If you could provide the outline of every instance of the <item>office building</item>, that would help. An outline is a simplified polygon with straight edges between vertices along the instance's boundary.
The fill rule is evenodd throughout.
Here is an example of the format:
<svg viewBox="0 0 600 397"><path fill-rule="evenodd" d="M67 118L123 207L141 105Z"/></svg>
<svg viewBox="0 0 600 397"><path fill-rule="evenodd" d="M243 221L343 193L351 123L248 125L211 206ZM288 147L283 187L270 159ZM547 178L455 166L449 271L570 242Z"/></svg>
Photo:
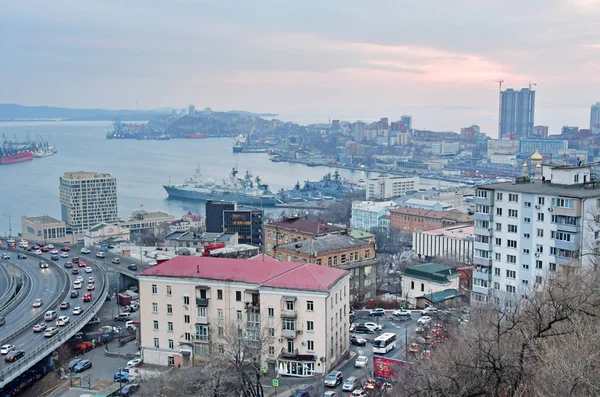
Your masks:
<svg viewBox="0 0 600 397"><path fill-rule="evenodd" d="M435 142L431 144L431 150L434 155L443 156L454 156L460 152L460 146L458 142L445 142Z"/></svg>
<svg viewBox="0 0 600 397"><path fill-rule="evenodd" d="M525 296L534 288L542 284L555 273L564 269L592 267L595 255L589 255L595 251L598 227L596 221L600 196L600 186L595 182L591 182L592 168L587 166L567 166L537 163L536 168L536 179L525 176L516 178L515 182L498 183L477 187L475 198L476 209L475 218L475 228L473 286L471 297L472 302L489 302L500 303L508 297L515 299Z"/></svg>
<svg viewBox="0 0 600 397"><path fill-rule="evenodd" d="M252 245L256 247L262 248L263 244L263 210L253 209L255 210L223 210L223 231L226 233L238 233L238 243Z"/></svg>
<svg viewBox="0 0 600 397"><path fill-rule="evenodd" d="M402 132L406 132L412 130L412 116L408 115L405 115L401 116L401 121L405 127L406 129L406 131L402 131Z"/></svg>
<svg viewBox="0 0 600 397"><path fill-rule="evenodd" d="M431 230L456 225L473 225L473 216L461 212L457 210L443 211L405 207L399 207L390 210L390 230L397 232L411 233L421 230Z"/></svg>
<svg viewBox="0 0 600 397"><path fill-rule="evenodd" d="M21 225L22 229L21 236L24 240L31 241L43 241L49 243L61 243L65 242L72 243L72 236L67 235L67 226L65 222L59 220L49 216L43 216L31 217L23 215L21 218Z"/></svg>
<svg viewBox="0 0 600 397"><path fill-rule="evenodd" d="M383 200L402 196L406 194L410 191L415 191L419 190L419 177L394 177L381 174L376 178L371 178L367 180L366 187L366 200Z"/></svg>
<svg viewBox="0 0 600 397"><path fill-rule="evenodd" d="M61 218L74 234L82 234L86 230L102 222L114 223L118 220L117 201L117 189L116 178L106 173L87 172L81 171L79 172L66 172L60 179L59 189L61 208Z"/></svg>
<svg viewBox="0 0 600 397"><path fill-rule="evenodd" d="M279 262L271 258L261 256L250 259L236 259L188 256L179 256L139 273L141 351L144 363L175 367L201 366L219 356L232 360L236 359L238 343L249 343L244 354L251 354L256 350L248 348L254 345L259 352L256 357L242 358L252 363L254 358L259 368L269 368L271 373L299 377L312 377L315 373L327 373L344 358L349 349L350 275L346 270L312 264Z"/></svg>
<svg viewBox="0 0 600 397"><path fill-rule="evenodd" d="M309 239L330 234L340 234L344 233L348 230L345 228L321 222L307 220L301 217L290 217L282 220L265 224L264 227L265 253L274 258L274 248L279 245L301 240Z"/></svg>
<svg viewBox="0 0 600 397"><path fill-rule="evenodd" d="M412 236L413 246L413 251L418 255L420 259L430 260L436 258L440 258L462 264L471 264L473 255L474 227L468 226L460 225L426 231L415 231Z"/></svg>
<svg viewBox="0 0 600 397"><path fill-rule="evenodd" d="M380 231L384 228L382 224L384 222L382 217L389 214L389 209L398 206L394 201L372 202L374 201L352 201L351 213L350 228L367 231Z"/></svg>
<svg viewBox="0 0 600 397"><path fill-rule="evenodd" d="M237 209L237 203L233 202L219 201L207 200L205 206L206 219L205 220L206 227L206 231L212 233L219 233L223 232L223 215L224 211L233 211Z"/></svg>
<svg viewBox="0 0 600 397"><path fill-rule="evenodd" d="M518 91L512 89L508 89L501 92L500 119L500 130L499 139L524 138L530 137L533 133L534 116L535 106L535 91L528 88L524 88Z"/></svg>
<svg viewBox="0 0 600 397"><path fill-rule="evenodd" d="M600 132L600 102L597 102L597 103L591 106L590 117L590 129L593 133L595 132L596 133Z"/></svg>
<svg viewBox="0 0 600 397"><path fill-rule="evenodd" d="M537 150L545 155L549 156L562 153L568 149L568 140L556 140L544 139L524 138L520 138L520 153L527 156L531 156Z"/></svg>

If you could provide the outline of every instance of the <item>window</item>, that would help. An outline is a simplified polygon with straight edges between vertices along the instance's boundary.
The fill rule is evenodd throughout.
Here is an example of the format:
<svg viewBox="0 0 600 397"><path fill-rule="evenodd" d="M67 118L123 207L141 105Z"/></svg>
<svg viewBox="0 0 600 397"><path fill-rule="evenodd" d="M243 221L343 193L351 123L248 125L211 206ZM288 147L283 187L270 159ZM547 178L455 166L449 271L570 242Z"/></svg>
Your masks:
<svg viewBox="0 0 600 397"><path fill-rule="evenodd" d="M518 204L518 194L509 194L508 197L508 201L511 202L517 202Z"/></svg>
<svg viewBox="0 0 600 397"><path fill-rule="evenodd" d="M295 326L296 324L295 319L289 318L282 318L282 329L285 330L293 331L296 329Z"/></svg>
<svg viewBox="0 0 600 397"><path fill-rule="evenodd" d="M529 255L528 254L530 253L529 249L523 249L523 254Z"/></svg>
<svg viewBox="0 0 600 397"><path fill-rule="evenodd" d="M273 307L269 307L268 310L268 317L274 317L274 309Z"/></svg>
<svg viewBox="0 0 600 397"><path fill-rule="evenodd" d="M511 233L517 233L517 225L513 225L509 224L508 227L508 232Z"/></svg>
<svg viewBox="0 0 600 397"><path fill-rule="evenodd" d="M578 183L579 181L579 174L576 174L574 177L574 183Z"/></svg>
<svg viewBox="0 0 600 397"><path fill-rule="evenodd" d="M186 295L183 297L183 301L184 305L189 305L190 303L190 297Z"/></svg>
<svg viewBox="0 0 600 397"><path fill-rule="evenodd" d="M219 289L217 289L217 299L219 300L223 300L223 290Z"/></svg>
<svg viewBox="0 0 600 397"><path fill-rule="evenodd" d="M322 265L322 260L321 259L317 259L316 262L317 265Z"/></svg>
<svg viewBox="0 0 600 397"><path fill-rule="evenodd" d="M498 231L502 231L502 224L500 223L496 223L495 226L495 230Z"/></svg>
<svg viewBox="0 0 600 397"><path fill-rule="evenodd" d="M552 199L552 206L555 207L567 208L572 209L573 207L573 199L553 198Z"/></svg>
<svg viewBox="0 0 600 397"><path fill-rule="evenodd" d="M544 230L543 229L539 229L539 227L536 231L537 237L543 237L544 233L543 234Z"/></svg>
<svg viewBox="0 0 600 397"><path fill-rule="evenodd" d="M488 191L484 190L477 190L476 193L476 197L485 198L487 198L488 194Z"/></svg>
<svg viewBox="0 0 600 397"><path fill-rule="evenodd" d="M516 292L516 288L515 287L511 285L507 285L506 288L507 292L510 293L514 294Z"/></svg>
<svg viewBox="0 0 600 397"><path fill-rule="evenodd" d="M241 291L236 291L236 300L237 302L241 302L242 300L242 295Z"/></svg>
<svg viewBox="0 0 600 397"><path fill-rule="evenodd" d="M224 328L221 326L219 326L217 330L218 332L218 336L224 336ZM273 336L272 334L271 336Z"/></svg>
<svg viewBox="0 0 600 397"><path fill-rule="evenodd" d="M158 303L154 302L152 304L152 312L154 313L158 313Z"/></svg>
<svg viewBox="0 0 600 397"><path fill-rule="evenodd" d="M366 250L364 254L365 259L369 259L370 257L370 251L368 250Z"/></svg>
<svg viewBox="0 0 600 397"><path fill-rule="evenodd" d="M197 306L197 317L207 317L207 307L203 307Z"/></svg>
<svg viewBox="0 0 600 397"><path fill-rule="evenodd" d="M172 304L167 304L167 314L172 314L173 312Z"/></svg>
<svg viewBox="0 0 600 397"><path fill-rule="evenodd" d="M191 341L192 337L191 338L191 333L189 332L185 332L184 335L185 340L187 341Z"/></svg>
<svg viewBox="0 0 600 397"><path fill-rule="evenodd" d="M242 312L241 310L237 310L236 313L236 317L238 321L241 321L243 317L242 316Z"/></svg>
<svg viewBox="0 0 600 397"><path fill-rule="evenodd" d="M294 309L294 302L292 301L286 301L286 310L291 311L295 310ZM332 301L333 303L333 300Z"/></svg>
<svg viewBox="0 0 600 397"><path fill-rule="evenodd" d="M414 281L411 281L411 289L414 290Z"/></svg>
<svg viewBox="0 0 600 397"><path fill-rule="evenodd" d="M154 342L153 344L155 348L159 348L160 347L159 344L159 338L154 338Z"/></svg>
<svg viewBox="0 0 600 397"><path fill-rule="evenodd" d="M307 321L307 331L314 331L314 322L312 321Z"/></svg>
<svg viewBox="0 0 600 397"><path fill-rule="evenodd" d="M495 245L497 246L501 246L502 244L502 239L500 238L495 238Z"/></svg>
<svg viewBox="0 0 600 397"><path fill-rule="evenodd" d="M517 248L517 241L515 240L507 240L507 247L512 248Z"/></svg>
<svg viewBox="0 0 600 397"><path fill-rule="evenodd" d="M543 197L538 197L538 205L544 205L545 203L545 198Z"/></svg>
<svg viewBox="0 0 600 397"><path fill-rule="evenodd" d="M522 280L522 284L527 285L528 285L528 280L524 280L526 279Z"/></svg>
<svg viewBox="0 0 600 397"><path fill-rule="evenodd" d="M527 218L523 218L523 222L526 223L530 223L531 221L531 219L526 217Z"/></svg>
<svg viewBox="0 0 600 397"><path fill-rule="evenodd" d="M346 262L346 254L341 254L340 259L341 264L347 263Z"/></svg>
<svg viewBox="0 0 600 397"><path fill-rule="evenodd" d="M527 270L528 268L529 270L529 265L527 264L522 264L522 268Z"/></svg>
<svg viewBox="0 0 600 397"><path fill-rule="evenodd" d="M269 328L269 336L270 336L274 337L275 335L275 328Z"/></svg>
<svg viewBox="0 0 600 397"><path fill-rule="evenodd" d="M495 253L495 260L497 261L501 261L501 254L499 253Z"/></svg>
<svg viewBox="0 0 600 397"><path fill-rule="evenodd" d="M333 257L333 266L337 266L338 263L338 259L337 255Z"/></svg>
<svg viewBox="0 0 600 397"><path fill-rule="evenodd" d="M502 201L503 195L503 193L496 193L496 200L498 201Z"/></svg>
<svg viewBox="0 0 600 397"><path fill-rule="evenodd" d="M529 207L527 208L531 207L531 202L524 202L524 207Z"/></svg>
<svg viewBox="0 0 600 397"><path fill-rule="evenodd" d="M539 260L536 260L536 269L542 269L543 267L543 261Z"/></svg>
<svg viewBox="0 0 600 397"><path fill-rule="evenodd" d="M217 314L217 315L219 319L223 319L224 317L223 309L218 309Z"/></svg>
<svg viewBox="0 0 600 397"><path fill-rule="evenodd" d="M549 263L549 270L554 272L555 270L556 272L556 263L551 263L553 262Z"/></svg>
<svg viewBox="0 0 600 397"><path fill-rule="evenodd" d="M188 315L184 315L184 323L189 324L190 322L190 316Z"/></svg>
<svg viewBox="0 0 600 397"><path fill-rule="evenodd" d="M268 354L270 355L274 355L275 353L275 347L273 346L269 346L268 349Z"/></svg>
<svg viewBox="0 0 600 397"><path fill-rule="evenodd" d="M168 322L168 329L167 327L168 332L173 332L173 322Z"/></svg>
<svg viewBox="0 0 600 397"><path fill-rule="evenodd" d="M221 354L225 353L225 350L224 345L219 344L218 347L218 352Z"/></svg>
<svg viewBox="0 0 600 397"><path fill-rule="evenodd" d="M307 350L310 351L314 351L314 341L308 340L307 343Z"/></svg>
<svg viewBox="0 0 600 397"><path fill-rule="evenodd" d="M332 263L332 258L330 255L328 258L328 266L332 266L333 262Z"/></svg>
<svg viewBox="0 0 600 397"><path fill-rule="evenodd" d="M506 270L506 277L508 278L512 278L512 279L516 278L516 271L512 270Z"/></svg>
<svg viewBox="0 0 600 397"><path fill-rule="evenodd" d="M288 340L287 343L287 349L288 353L294 353L295 350L294 345L294 341L292 340Z"/></svg>
<svg viewBox="0 0 600 397"><path fill-rule="evenodd" d="M537 220L543 222L544 220L544 213L538 213L537 216Z"/></svg>
<svg viewBox="0 0 600 397"><path fill-rule="evenodd" d="M551 237L554 239L562 241L571 241L571 234L563 232L551 231Z"/></svg>
<svg viewBox="0 0 600 397"><path fill-rule="evenodd" d="M502 216L502 208L496 208L496 215L498 216Z"/></svg>
<svg viewBox="0 0 600 397"><path fill-rule="evenodd" d="M518 210L513 209L509 209L508 212L508 216L514 218L518 217Z"/></svg>
<svg viewBox="0 0 600 397"><path fill-rule="evenodd" d="M496 276L500 276L501 272L501 269L499 268L494 268L494 273Z"/></svg>
<svg viewBox="0 0 600 397"><path fill-rule="evenodd" d="M168 356L168 366L174 366L175 364L174 357L172 356ZM169 348L172 349L173 349L173 340L169 340Z"/></svg>
<svg viewBox="0 0 600 397"><path fill-rule="evenodd" d="M516 263L516 256L514 255L507 255L507 263L512 263L512 264Z"/></svg>
<svg viewBox="0 0 600 397"><path fill-rule="evenodd" d="M159 322L156 320L154 320L153 323L153 328L155 331L159 330Z"/></svg>
<svg viewBox="0 0 600 397"><path fill-rule="evenodd" d="M157 286L156 284L152 284L152 294L157 294Z"/></svg>
<svg viewBox="0 0 600 397"><path fill-rule="evenodd" d="M425 290L425 288L424 283L421 283L421 291L424 292Z"/></svg>
<svg viewBox="0 0 600 397"><path fill-rule="evenodd" d="M530 234L528 233L524 233L523 236L523 238L529 239L530 238Z"/></svg>
<svg viewBox="0 0 600 397"><path fill-rule="evenodd" d="M500 288L500 283L496 282L494 282L494 289L499 290Z"/></svg>
<svg viewBox="0 0 600 397"><path fill-rule="evenodd" d="M536 284L542 284L542 277L540 276L536 276L535 281Z"/></svg>
<svg viewBox="0 0 600 397"><path fill-rule="evenodd" d="M312 301L307 301L307 311L312 311L310 312L314 311L314 302Z"/></svg>
<svg viewBox="0 0 600 397"><path fill-rule="evenodd" d="M539 253L543 253L543 246L539 244L536 244L536 252Z"/></svg>
<svg viewBox="0 0 600 397"><path fill-rule="evenodd" d="M170 296L172 295L172 290L171 286L166 286L166 293L169 297Z"/></svg>

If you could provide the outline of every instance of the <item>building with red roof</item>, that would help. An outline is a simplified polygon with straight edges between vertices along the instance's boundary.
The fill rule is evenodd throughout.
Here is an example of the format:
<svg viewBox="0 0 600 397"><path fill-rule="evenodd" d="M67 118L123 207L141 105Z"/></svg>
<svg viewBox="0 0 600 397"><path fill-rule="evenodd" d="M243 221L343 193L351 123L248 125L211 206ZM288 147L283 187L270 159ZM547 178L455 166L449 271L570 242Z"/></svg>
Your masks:
<svg viewBox="0 0 600 397"><path fill-rule="evenodd" d="M215 353L231 354L232 344L227 337L229 328L245 335L244 343L261 346L260 363L283 375L304 377L312 376L313 372L328 371L340 361L349 348L350 273L342 269L306 263L280 262L264 254L250 259L239 259L185 256L180 256L141 272L139 276L141 346L145 364L193 366L212 358Z"/></svg>

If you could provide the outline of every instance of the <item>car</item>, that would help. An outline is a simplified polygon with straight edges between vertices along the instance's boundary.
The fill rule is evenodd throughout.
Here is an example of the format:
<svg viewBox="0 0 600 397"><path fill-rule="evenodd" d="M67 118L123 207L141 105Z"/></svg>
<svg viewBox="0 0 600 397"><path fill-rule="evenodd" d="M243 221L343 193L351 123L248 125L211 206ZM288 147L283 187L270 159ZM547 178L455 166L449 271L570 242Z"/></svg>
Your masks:
<svg viewBox="0 0 600 397"><path fill-rule="evenodd" d="M373 390L377 388L378 386L378 384L376 380L374 379L367 379L363 385L363 389L369 390Z"/></svg>
<svg viewBox="0 0 600 397"><path fill-rule="evenodd" d="M41 307L43 304L43 300L41 298L37 298L34 302L33 305L33 307Z"/></svg>
<svg viewBox="0 0 600 397"><path fill-rule="evenodd" d="M65 301L66 302L62 302L59 307L61 311L62 310L66 310L70 308L70 303Z"/></svg>
<svg viewBox="0 0 600 397"><path fill-rule="evenodd" d="M417 324L422 325L426 325L430 323L432 319L431 317L427 316L422 316L417 320Z"/></svg>
<svg viewBox="0 0 600 397"><path fill-rule="evenodd" d="M85 272L88 273L92 273L92 268L88 266L88 267L85 268Z"/></svg>
<svg viewBox="0 0 600 397"><path fill-rule="evenodd" d="M83 282L84 278L84 277L80 275L78 276L77 276L75 281Z"/></svg>
<svg viewBox="0 0 600 397"><path fill-rule="evenodd" d="M66 326L69 322L69 317L67 316L61 316L57 318L56 325L59 326Z"/></svg>
<svg viewBox="0 0 600 397"><path fill-rule="evenodd" d="M385 310L381 308L376 308L369 311L369 316L384 316L385 314Z"/></svg>
<svg viewBox="0 0 600 397"><path fill-rule="evenodd" d="M16 243L16 240L13 238L11 237L7 239L7 242L10 243Z"/></svg>
<svg viewBox="0 0 600 397"><path fill-rule="evenodd" d="M25 355L25 352L22 350L14 350L3 358L7 362L14 362L21 358Z"/></svg>
<svg viewBox="0 0 600 397"><path fill-rule="evenodd" d="M88 284L87 286L87 290L90 291L96 290L95 289L95 284Z"/></svg>
<svg viewBox="0 0 600 397"><path fill-rule="evenodd" d="M72 262L75 264L77 264L81 262L81 259L78 257L73 257Z"/></svg>
<svg viewBox="0 0 600 397"><path fill-rule="evenodd" d="M44 318L45 321L51 321L57 318L57 312L54 310L50 310L45 313Z"/></svg>
<svg viewBox="0 0 600 397"><path fill-rule="evenodd" d="M298 390L291 396L289 397L310 397L315 395L311 395L310 388L308 389Z"/></svg>
<svg viewBox="0 0 600 397"><path fill-rule="evenodd" d="M343 376L342 372L338 371L332 371L327 376L324 381L324 385L328 387L336 387L341 384L343 383Z"/></svg>
<svg viewBox="0 0 600 397"><path fill-rule="evenodd" d="M135 358L127 362L126 367L126 368L130 368L135 367L141 364L142 363L142 359L140 358Z"/></svg>
<svg viewBox="0 0 600 397"><path fill-rule="evenodd" d="M105 333L111 333L119 334L120 332L120 328L111 326L103 326L99 328L100 332Z"/></svg>
<svg viewBox="0 0 600 397"><path fill-rule="evenodd" d="M49 266L47 262L43 261L39 261L39 267L42 269L47 269Z"/></svg>
<svg viewBox="0 0 600 397"><path fill-rule="evenodd" d="M372 322L367 322L363 324L365 326L373 331L381 331L383 328L384 327L380 324L379 324Z"/></svg>
<svg viewBox="0 0 600 397"><path fill-rule="evenodd" d="M133 264L128 265L128 270L135 271L139 270L138 269L137 265Z"/></svg>
<svg viewBox="0 0 600 397"><path fill-rule="evenodd" d="M73 268L71 272L74 276L75 275L79 274L79 269L77 268Z"/></svg>
<svg viewBox="0 0 600 397"><path fill-rule="evenodd" d="M356 397L366 397L368 396L366 392L362 389L357 389L352 392L351 396Z"/></svg>
<svg viewBox="0 0 600 397"><path fill-rule="evenodd" d="M59 256L62 258L68 258L68 253L64 252L62 252Z"/></svg>
<svg viewBox="0 0 600 397"><path fill-rule="evenodd" d="M94 283L95 281L93 276L89 276L88 279L88 283Z"/></svg>
<svg viewBox="0 0 600 397"><path fill-rule="evenodd" d="M401 310L396 310L391 314L395 317L397 317L402 320L408 320L412 318L411 313L407 311Z"/></svg>
<svg viewBox="0 0 600 397"><path fill-rule="evenodd" d="M75 281L73 285L73 288L76 289L80 289L82 288L82 284L81 281Z"/></svg>
<svg viewBox="0 0 600 397"><path fill-rule="evenodd" d="M35 333L44 331L47 327L46 323L38 323L33 326L33 332L35 332Z"/></svg>
<svg viewBox="0 0 600 397"><path fill-rule="evenodd" d="M130 319L130 314L128 313L121 313L114 317L115 322L116 321L129 321Z"/></svg>
<svg viewBox="0 0 600 397"><path fill-rule="evenodd" d="M128 320L130 321L126 321L125 327L127 328L125 329L131 329L135 330L136 328L136 327L133 320Z"/></svg>
<svg viewBox="0 0 600 397"><path fill-rule="evenodd" d="M83 308L78 306L72 309L72 314L75 315L79 315L83 313Z"/></svg>
<svg viewBox="0 0 600 397"><path fill-rule="evenodd" d="M89 360L84 359L84 360L79 361L73 368L73 371L77 373L82 372L92 367L92 362Z"/></svg>
<svg viewBox="0 0 600 397"><path fill-rule="evenodd" d="M129 383L122 388L118 395L118 396L123 397L128 397L135 393L140 388L139 384L135 383Z"/></svg>
<svg viewBox="0 0 600 397"><path fill-rule="evenodd" d="M359 379L355 376L351 376L345 380L342 386L342 391L346 391L351 392L357 388L361 386Z"/></svg>
<svg viewBox="0 0 600 397"><path fill-rule="evenodd" d="M368 327L363 324L357 324L354 328L354 332L364 334L369 334L374 333L374 331L373 329Z"/></svg>
<svg viewBox="0 0 600 397"><path fill-rule="evenodd" d="M59 254L59 251L55 249L51 249L53 250L49 251L50 254L55 255Z"/></svg>
<svg viewBox="0 0 600 397"><path fill-rule="evenodd" d="M53 244L47 244L47 247L50 249L54 249L55 248Z"/></svg>
<svg viewBox="0 0 600 397"><path fill-rule="evenodd" d="M61 251L65 252L69 252L71 250L69 246L63 246L61 249Z"/></svg>
<svg viewBox="0 0 600 397"><path fill-rule="evenodd" d="M83 360L78 358L72 360L68 363L67 368L70 371L72 371L77 364Z"/></svg>
<svg viewBox="0 0 600 397"><path fill-rule="evenodd" d="M73 264L70 262L66 262L64 265L64 267L70 269L68 268L73 268Z"/></svg>
<svg viewBox="0 0 600 397"><path fill-rule="evenodd" d="M90 253L90 250L84 247L84 248L81 249L80 253L82 254L86 254L86 255Z"/></svg>
<svg viewBox="0 0 600 397"><path fill-rule="evenodd" d="M100 324L100 319L98 317L94 317L86 324L89 325L95 325Z"/></svg>
<svg viewBox="0 0 600 397"><path fill-rule="evenodd" d="M368 364L368 357L366 356L358 356L355 361L354 366L356 368L363 368L367 366Z"/></svg>
<svg viewBox="0 0 600 397"><path fill-rule="evenodd" d="M50 248L47 246L45 246L41 248L41 250L44 254L45 253L50 251Z"/></svg>
<svg viewBox="0 0 600 397"><path fill-rule="evenodd" d="M58 328L54 327L49 327L51 328L47 328L44 332L44 337L51 337L57 334L59 330Z"/></svg>
<svg viewBox="0 0 600 397"><path fill-rule="evenodd" d="M8 260L10 259L10 255L5 253L6 254L2 254L2 259Z"/></svg>
<svg viewBox="0 0 600 397"><path fill-rule="evenodd" d="M0 316L0 326L5 324L5 318L2 316Z"/></svg>
<svg viewBox="0 0 600 397"><path fill-rule="evenodd" d="M92 298L92 294L88 293L87 293L83 295L83 302L91 302Z"/></svg>
<svg viewBox="0 0 600 397"><path fill-rule="evenodd" d="M17 259L27 259L27 255L23 254L18 253L20 254L17 255Z"/></svg>
<svg viewBox="0 0 600 397"><path fill-rule="evenodd" d="M367 342L366 339L363 338L359 336L353 335L351 335L350 338L350 342L352 345L361 346L365 346Z"/></svg>
<svg viewBox="0 0 600 397"><path fill-rule="evenodd" d="M438 310L434 307L433 306L429 306L421 311L421 315L424 316L430 315L432 314L436 314Z"/></svg>
<svg viewBox="0 0 600 397"><path fill-rule="evenodd" d="M44 252L41 251L43 250L38 249L34 250L34 253L38 255L40 255Z"/></svg>
<svg viewBox="0 0 600 397"><path fill-rule="evenodd" d="M115 257L116 258L114 258L110 261L114 264L120 264L120 259Z"/></svg>
<svg viewBox="0 0 600 397"><path fill-rule="evenodd" d="M77 263L79 268L83 268L87 267L87 263L81 261Z"/></svg>
<svg viewBox="0 0 600 397"><path fill-rule="evenodd" d="M0 354L2 355L6 355L10 352L16 348L17 347L11 344L5 344L0 347Z"/></svg>
<svg viewBox="0 0 600 397"><path fill-rule="evenodd" d="M114 382L123 382L128 383L130 380L129 372L126 370L119 370L121 371L115 373L113 378L114 380Z"/></svg>
<svg viewBox="0 0 600 397"><path fill-rule="evenodd" d="M98 252L94 255L98 258L105 258L105 256L104 252Z"/></svg>
<svg viewBox="0 0 600 397"><path fill-rule="evenodd" d="M326 391L323 395L323 397L342 397L334 391Z"/></svg>

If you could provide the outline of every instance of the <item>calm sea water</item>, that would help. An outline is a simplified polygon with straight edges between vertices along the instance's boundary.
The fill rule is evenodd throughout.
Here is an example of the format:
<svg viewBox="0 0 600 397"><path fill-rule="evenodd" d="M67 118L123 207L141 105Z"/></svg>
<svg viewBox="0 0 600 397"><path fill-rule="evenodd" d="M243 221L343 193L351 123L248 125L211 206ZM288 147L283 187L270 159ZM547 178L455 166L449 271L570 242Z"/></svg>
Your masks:
<svg viewBox="0 0 600 397"><path fill-rule="evenodd" d="M59 178L64 172L84 170L110 173L117 177L119 216L127 219L135 209L162 210L179 217L188 211L204 214L204 203L169 199L161 185L170 183L181 183L192 175L197 165L201 166L204 178L212 178L218 181L228 176L233 166L237 166L242 174L247 169L257 175L275 191L281 188L290 188L299 180L319 180L325 173L335 171L326 167L310 167L300 164L276 163L270 162L267 154L236 154L231 151L233 142L230 138L190 140L180 139L165 141L107 140L104 134L111 129L111 122L2 122L0 126L0 139L25 140L28 134L33 138L39 135L59 150L56 155L18 164L0 165L0 236L9 232L9 213L11 217L13 234L21 231L20 215L38 216L47 215L60 218L59 190ZM368 178L367 172L338 169L341 175L353 181ZM422 187L439 185L438 181L422 180ZM441 181L442 186L451 184Z"/></svg>

